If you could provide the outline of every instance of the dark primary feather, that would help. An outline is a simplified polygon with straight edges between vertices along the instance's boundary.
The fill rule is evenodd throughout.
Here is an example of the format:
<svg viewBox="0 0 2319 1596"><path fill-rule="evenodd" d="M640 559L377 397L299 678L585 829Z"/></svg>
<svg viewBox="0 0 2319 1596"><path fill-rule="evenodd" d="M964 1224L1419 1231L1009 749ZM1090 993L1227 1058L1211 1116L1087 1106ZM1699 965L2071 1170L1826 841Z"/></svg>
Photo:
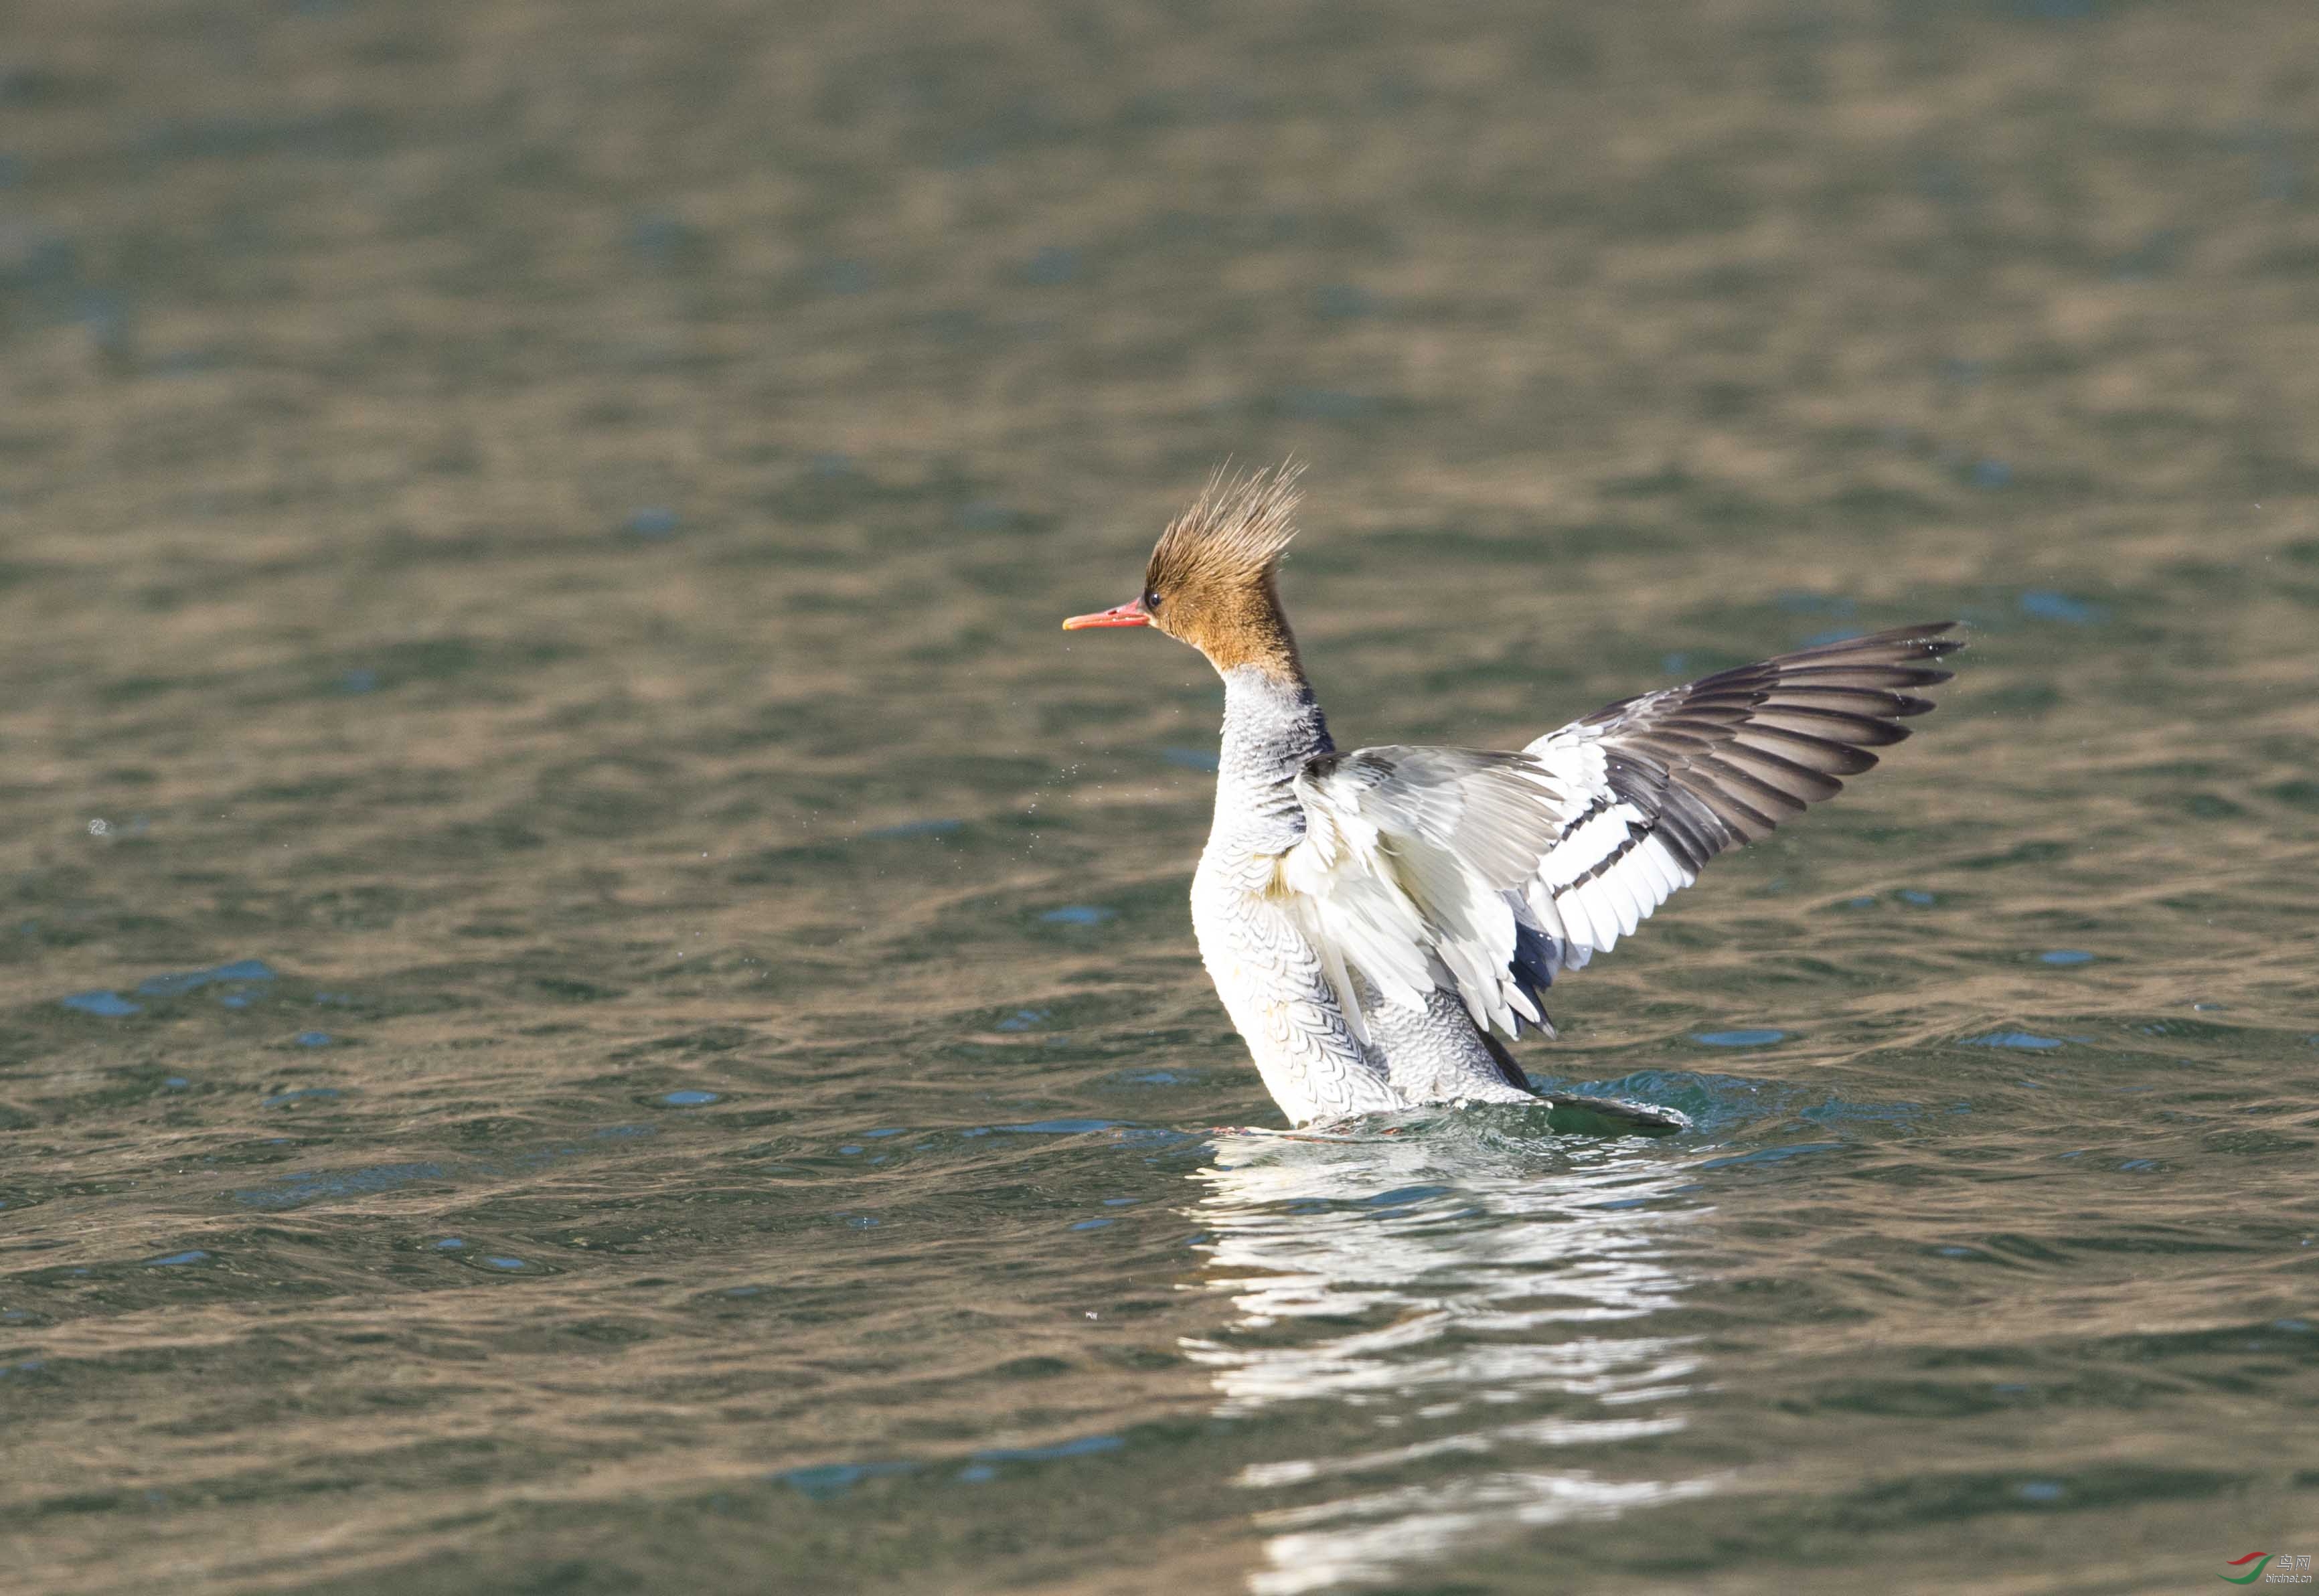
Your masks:
<svg viewBox="0 0 2319 1596"><path fill-rule="evenodd" d="M1657 820L1657 828L1692 871L1727 847L1762 837L1782 821L1841 789L1842 779L1866 771L1878 762L1871 748L1889 746L1910 735L1899 720L1929 711L1934 704L1911 691L1950 679L1930 663L1963 646L1950 621L1892 629L1710 674L1689 684L1620 701L1585 717L1569 730L1593 734L1603 748L1613 791Z"/></svg>

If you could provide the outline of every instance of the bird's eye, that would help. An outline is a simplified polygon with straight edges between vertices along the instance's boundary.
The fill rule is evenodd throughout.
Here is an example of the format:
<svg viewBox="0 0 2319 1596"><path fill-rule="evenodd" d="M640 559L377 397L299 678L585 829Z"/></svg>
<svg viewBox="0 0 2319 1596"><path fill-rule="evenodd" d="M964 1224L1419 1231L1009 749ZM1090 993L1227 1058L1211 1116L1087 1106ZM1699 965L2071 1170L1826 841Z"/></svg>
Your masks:
<svg viewBox="0 0 2319 1596"><path fill-rule="evenodd" d="M1161 603L1161 598L1156 589L1147 588L1141 596L1141 604L1146 610L1156 613Z"/></svg>

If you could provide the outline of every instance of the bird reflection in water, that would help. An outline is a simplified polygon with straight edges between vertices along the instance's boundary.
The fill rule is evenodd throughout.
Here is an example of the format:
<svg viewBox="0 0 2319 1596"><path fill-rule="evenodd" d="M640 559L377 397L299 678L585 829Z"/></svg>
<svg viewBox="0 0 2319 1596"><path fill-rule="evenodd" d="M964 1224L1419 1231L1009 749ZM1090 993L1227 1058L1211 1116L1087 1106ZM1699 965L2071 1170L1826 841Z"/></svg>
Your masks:
<svg viewBox="0 0 2319 1596"><path fill-rule="evenodd" d="M1191 1210L1207 1262L1189 1288L1229 1295L1234 1317L1215 1337L1183 1342L1188 1358L1211 1372L1220 1419L1272 1416L1313 1454L1245 1465L1235 1483L1290 1500L1258 1510L1266 1562L1248 1577L1252 1596L1291 1596L1378 1580L1545 1524L1603 1518L1714 1490L1717 1480L1641 1477L1648 1455L1621 1449L1681 1429L1702 1366L1692 1338L1653 1329L1680 1306L1684 1232L1703 1213L1683 1195L1684 1167L1638 1141L1578 1141L1539 1134L1528 1119L1471 1112L1404 1123L1395 1133L1334 1139L1247 1133L1223 1138L1196 1178L1207 1188Z"/></svg>

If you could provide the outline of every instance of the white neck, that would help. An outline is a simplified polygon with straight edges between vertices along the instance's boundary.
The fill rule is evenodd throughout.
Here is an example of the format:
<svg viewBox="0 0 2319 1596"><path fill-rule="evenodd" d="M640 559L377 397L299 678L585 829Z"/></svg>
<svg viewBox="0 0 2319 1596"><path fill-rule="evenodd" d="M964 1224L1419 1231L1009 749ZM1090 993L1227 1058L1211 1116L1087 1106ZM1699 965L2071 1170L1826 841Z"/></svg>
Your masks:
<svg viewBox="0 0 2319 1596"><path fill-rule="evenodd" d="M1293 845L1303 832L1302 808L1289 783L1309 759L1334 751L1322 712L1310 687L1300 680L1284 680L1255 666L1241 666L1223 673L1226 690L1213 844L1231 843L1267 853Z"/></svg>

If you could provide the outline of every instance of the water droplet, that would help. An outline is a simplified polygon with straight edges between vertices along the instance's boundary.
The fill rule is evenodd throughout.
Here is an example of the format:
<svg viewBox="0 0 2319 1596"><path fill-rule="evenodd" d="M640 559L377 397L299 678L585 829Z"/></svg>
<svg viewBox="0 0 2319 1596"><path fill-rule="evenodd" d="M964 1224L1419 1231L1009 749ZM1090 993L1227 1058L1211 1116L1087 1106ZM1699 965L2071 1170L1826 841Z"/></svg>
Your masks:
<svg viewBox="0 0 2319 1596"><path fill-rule="evenodd" d="M938 817L907 822L864 832L861 834L867 839L890 839L947 835L961 829L962 822L957 819Z"/></svg>

